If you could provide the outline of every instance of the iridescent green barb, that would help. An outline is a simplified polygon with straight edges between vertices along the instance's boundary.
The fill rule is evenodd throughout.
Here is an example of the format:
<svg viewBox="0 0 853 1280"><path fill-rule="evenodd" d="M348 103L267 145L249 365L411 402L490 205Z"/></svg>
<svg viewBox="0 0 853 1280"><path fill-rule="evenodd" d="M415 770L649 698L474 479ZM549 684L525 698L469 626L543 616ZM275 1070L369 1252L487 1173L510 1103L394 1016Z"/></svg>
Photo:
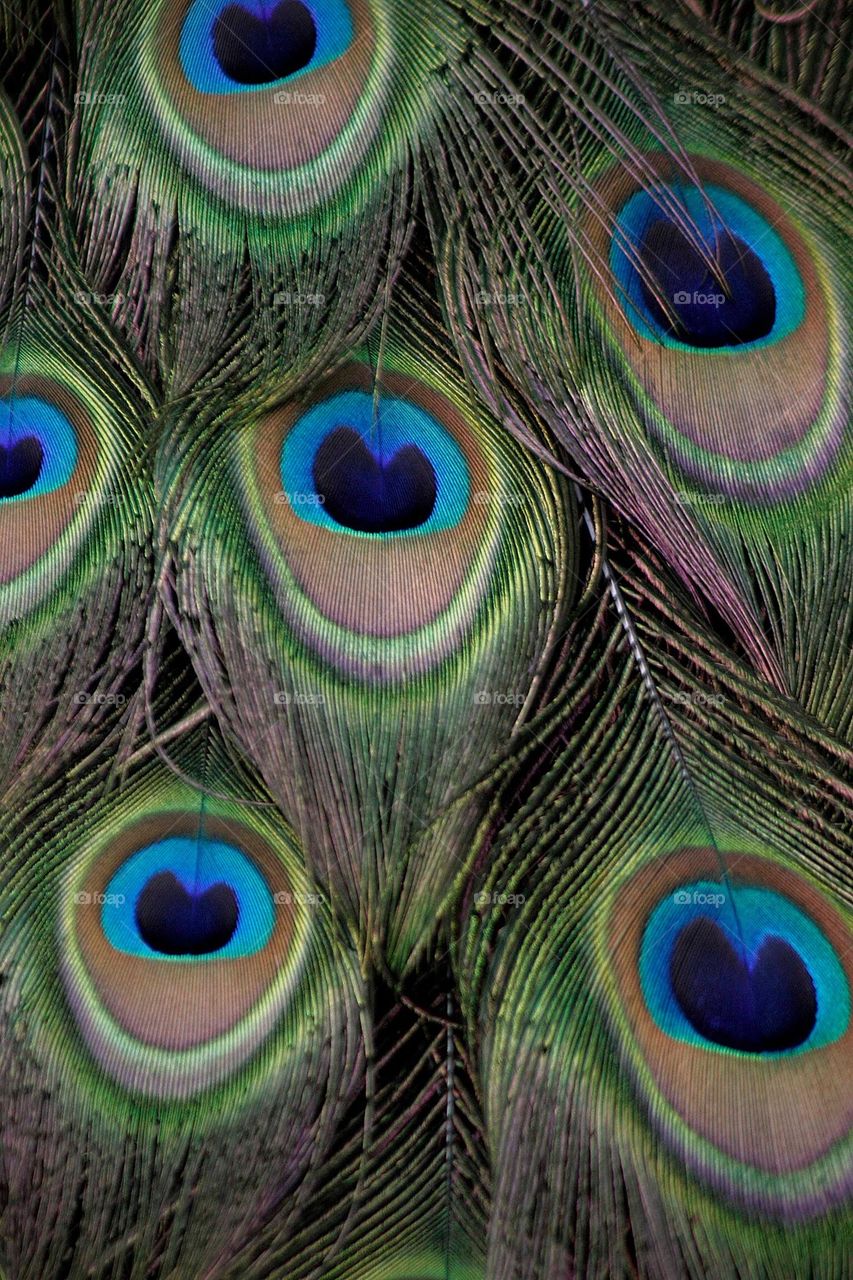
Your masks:
<svg viewBox="0 0 853 1280"><path fill-rule="evenodd" d="M363 1056L359 978L339 946L325 900L307 878L291 833L272 810L201 798L156 762L131 773L119 797L104 790L104 768L87 772L43 803L37 794L22 806L6 856L2 970L20 975L21 985L5 1011L6 1079L18 1100L4 1115L4 1143L17 1152L11 1190L17 1229L10 1253L17 1274L39 1242L41 1213L55 1215L57 1239L72 1232L79 1257L101 1262L133 1248L150 1259L162 1234L164 1213L177 1215L183 1226L167 1243L168 1266L185 1274L222 1266L249 1241L249 1224L276 1218L278 1246L289 1238L341 1116L362 1088ZM240 924L228 951L164 954L146 943L130 888L134 875L182 873L181 843L239 898ZM210 788L226 783L225 761L198 741L182 761L203 768ZM120 1157L129 1180L121 1208L104 1200ZM21 1087L35 1074L39 1081L41 1116L34 1126ZM62 1260L57 1255L44 1264L51 1275ZM38 1169L39 1196L31 1196Z"/></svg>
<svg viewBox="0 0 853 1280"><path fill-rule="evenodd" d="M483 868L460 918L459 974L470 1033L480 1042L485 1115L496 1179L489 1245L489 1275L561 1276L571 1256L584 1274L683 1276L735 1273L733 1240L759 1275L793 1275L806 1263L816 1276L839 1275L850 1173L850 851L841 827L847 788L794 709L767 702L764 687L736 664L701 675L688 659L708 637L688 612L674 621L647 596L644 580L623 561L619 578L609 569L630 640L614 606L592 626L584 663L564 691L562 740L515 795L500 799ZM818 996L808 1032L790 1022L737 1025L737 964L731 969L715 1023L710 1012L720 953L728 945L755 961L784 938L805 965ZM802 819L805 794L822 825ZM529 1225L524 1238L510 1226L520 1219ZM632 625L647 609L650 627Z"/></svg>
<svg viewBox="0 0 853 1280"><path fill-rule="evenodd" d="M579 92L572 58L582 54L571 38L562 49L554 26L544 28L527 52L532 90L527 107L555 113L549 146L530 182L542 190L533 207L511 206L496 227L474 192L467 215L468 237L446 236L448 301L459 337L486 393L495 384L489 353L495 350L593 484L660 547L688 584L712 602L765 677L845 737L849 732L850 687L847 682L849 559L844 552L850 521L851 446L849 385L850 203L841 125L812 118L807 103L779 93L746 57L731 78L731 50L703 37L702 24L654 5L633 5L629 21L619 5L601 4L577 20L590 56L605 70L589 94Z"/></svg>
<svg viewBox="0 0 853 1280"><path fill-rule="evenodd" d="M381 946L391 967L401 969L427 944L464 874L489 775L505 761L513 739L528 719L575 586L575 531L567 490L557 475L540 467L471 397L449 352L441 349L437 319L415 290L395 305L379 348L360 349L312 392L288 404L230 406L203 428L197 414L167 430L163 447L164 488L178 498L170 526L172 617L189 649L205 691L300 833L310 864L359 933L364 950ZM334 467L358 465L363 484L377 486L364 507L349 502ZM395 514L386 524L376 523L373 503L382 501L384 475Z"/></svg>
<svg viewBox="0 0 853 1280"><path fill-rule="evenodd" d="M0 1274L18 1280L846 1280L853 1235L853 845L853 612L849 170L853 19L841 0L20 0L0 12Z"/></svg>

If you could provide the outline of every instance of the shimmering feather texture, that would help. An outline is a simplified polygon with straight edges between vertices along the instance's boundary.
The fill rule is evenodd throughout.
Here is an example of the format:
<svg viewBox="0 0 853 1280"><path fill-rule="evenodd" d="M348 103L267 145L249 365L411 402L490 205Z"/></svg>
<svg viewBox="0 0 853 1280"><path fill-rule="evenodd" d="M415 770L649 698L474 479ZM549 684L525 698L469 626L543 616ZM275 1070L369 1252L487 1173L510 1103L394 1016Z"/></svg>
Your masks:
<svg viewBox="0 0 853 1280"><path fill-rule="evenodd" d="M177 497L168 535L175 566L167 571L169 606L206 690L301 834L309 860L341 909L359 926L365 950L381 943L395 969L430 941L446 900L464 869L487 778L507 758L507 742L527 720L573 589L576 532L566 486L544 471L476 405L438 337L440 320L413 295L404 325L395 325L396 307L377 349L359 351L307 395L277 406L230 407L202 432L197 414L165 436L166 489ZM176 446L184 440L186 462L175 468Z"/></svg>
<svg viewBox="0 0 853 1280"><path fill-rule="evenodd" d="M840 0L498 0L27 0L0 8L0 1267L3 1280L837 1280L851 1274L851 760L852 756L849 112L851 18Z"/></svg>
<svg viewBox="0 0 853 1280"><path fill-rule="evenodd" d="M850 976L849 853L843 817L850 791L803 729L795 708L765 703L762 688L734 664L698 681L683 666L685 651L697 654L709 639L686 615L674 624L647 594L642 574L623 556L609 617L567 689L562 750L548 751L534 784L501 808L514 816L491 835L471 907L462 918L461 976L470 1022L482 1034L485 1112L498 1174L490 1235L489 1275L563 1276L569 1256L587 1273L703 1276L734 1267L733 1239L761 1275L795 1275L806 1257L814 1275L843 1274L842 1226L850 1185ZM589 685L598 686L608 714L587 719ZM616 615L629 616L643 602L647 622L626 634ZM476 903L506 902L501 923ZM524 1238L506 1224L526 1222Z"/></svg>
<svg viewBox="0 0 853 1280"><path fill-rule="evenodd" d="M130 1237L147 1258L165 1246L162 1266L185 1274L222 1266L251 1233L248 1226L276 1216L280 1240L288 1235L350 1096L358 1096L364 1063L357 975L337 945L322 897L305 877L292 836L271 811L202 799L154 762L129 776L119 798L105 788L103 766L21 808L6 850L3 965L23 982L4 1008L7 1082L15 1100L4 1115L4 1141L18 1153L11 1176L12 1272L29 1270L49 1213L81 1257L97 1262L124 1255ZM189 748L212 790L226 763L198 742ZM121 1207L104 1190L118 1176L118 1151L129 1179ZM230 897L239 918L225 946L212 934L229 926L221 901ZM40 1081L38 1111L32 1112L25 1085L34 1072ZM43 1274L63 1274L60 1256L43 1265ZM161 1234L172 1214L182 1220L181 1232ZM268 1163L268 1178L257 1180L258 1160ZM150 906L159 884L160 908Z"/></svg>
<svg viewBox="0 0 853 1280"><path fill-rule="evenodd" d="M841 602L850 593L847 560L842 551L849 523L850 421L848 349L849 198L839 128L815 130L804 106L779 100L745 60L740 89L727 84L725 50L702 43L697 29L639 4L626 23L618 6L600 5L579 25L610 70L590 99L577 91L569 54L554 46L552 82L535 81L542 112L550 111L561 142L544 156L534 181L544 190L533 215L515 209L493 234L475 197L468 217L478 244L448 236L449 299L464 344L487 389L494 383L490 352L495 348L593 482L660 545L691 587L711 600L764 675L844 734L849 730L850 689L837 681L850 642L849 619ZM540 73L546 49L534 45L528 60ZM501 281L500 291L485 292L477 277Z"/></svg>
<svg viewBox="0 0 853 1280"><path fill-rule="evenodd" d="M10 246L10 285L0 317L0 682L4 693L0 793L15 789L26 780L48 775L61 765L60 751L91 744L91 733L114 731L129 697L124 682L139 656L151 588L152 503L144 431L153 405L145 382L92 305L72 258L54 252L44 257L23 226L18 241Z"/></svg>

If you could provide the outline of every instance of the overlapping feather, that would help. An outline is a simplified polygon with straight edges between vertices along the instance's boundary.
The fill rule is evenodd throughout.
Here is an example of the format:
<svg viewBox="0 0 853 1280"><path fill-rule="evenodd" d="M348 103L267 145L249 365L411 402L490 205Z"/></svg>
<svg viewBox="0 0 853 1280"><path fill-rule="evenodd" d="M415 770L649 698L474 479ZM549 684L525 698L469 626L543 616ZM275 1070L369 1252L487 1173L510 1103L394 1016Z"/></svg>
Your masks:
<svg viewBox="0 0 853 1280"><path fill-rule="evenodd" d="M564 686L560 730L544 743L537 768L527 770L519 793L497 802L472 889L460 915L459 976L471 1041L480 1045L485 1118L496 1173L487 1274L497 1277L736 1275L745 1262L754 1277L842 1274L849 1205L849 974L819 1016L841 1018L827 1045L796 1055L732 1052L710 1042L654 1035L635 985L651 909L661 903L675 932L696 912L717 920L739 947L747 885L776 886L785 902L796 892L837 924L835 960L848 972L850 917L849 787L843 764L792 704L769 694L732 655L721 653L671 582L650 579L646 557L613 549L598 610ZM705 990L716 981L713 957L697 952L689 960ZM781 927L777 913L764 928Z"/></svg>
<svg viewBox="0 0 853 1280"><path fill-rule="evenodd" d="M0 919L2 1269L12 1278L511 1280L843 1277L850 1222L851 557L849 368L846 12L832 3L795 9L713 0L569 3L310 0L316 50L283 76L231 45L225 63L245 78L224 86L211 59L226 5L82 1L3 10L0 61L0 406L7 403L0 517ZM783 359L754 334L737 355L679 350L662 373L673 304L645 257L644 228L660 214L683 257L721 275L708 208L724 213L753 245L756 217L782 247L761 259L789 325ZM15 516L36 494L29 432L47 445L39 464L71 518ZM665 317L651 346L625 296Z"/></svg>
<svg viewBox="0 0 853 1280"><path fill-rule="evenodd" d="M844 554L850 515L849 317L844 304L849 258L850 199L840 123L815 121L794 99L783 103L745 57L732 81L723 48L705 40L695 21L648 6L596 6L575 15L566 40L555 20L539 22L524 52L526 96L519 111L537 127L540 144L521 203L510 192L496 226L480 205L476 185L462 215L433 202L434 232L444 247L447 308L470 367L488 396L501 365L537 406L586 478L657 544L694 592L712 602L759 672L843 735L849 732L849 612L849 557ZM613 266L614 243L643 268L638 249L618 219L628 197L643 190L713 264L713 248L683 192L695 187L697 200L718 201L726 184L754 208L765 198L764 227L751 237L769 237L776 226L786 245L800 244L797 270L812 273L805 313L811 321L773 354L772 339L722 351L668 350L637 328L636 312L627 304ZM777 304L789 303L797 286L776 280Z"/></svg>

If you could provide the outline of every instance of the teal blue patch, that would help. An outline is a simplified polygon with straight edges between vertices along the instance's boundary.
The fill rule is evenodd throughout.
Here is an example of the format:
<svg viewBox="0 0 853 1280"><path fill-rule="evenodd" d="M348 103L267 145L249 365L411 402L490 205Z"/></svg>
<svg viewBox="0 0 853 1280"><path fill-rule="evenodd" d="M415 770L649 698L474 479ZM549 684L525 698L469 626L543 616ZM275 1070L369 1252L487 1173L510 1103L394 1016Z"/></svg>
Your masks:
<svg viewBox="0 0 853 1280"><path fill-rule="evenodd" d="M213 28L217 17L234 0L193 0L183 23L179 45L179 57L186 80L199 92L215 95L230 95L262 92L279 85L294 83L302 76L329 64L347 51L354 39L354 27L350 11L344 0L302 0L314 20L317 42L311 62L299 71L275 81L259 84L244 84L235 82L225 75L214 56L213 45ZM240 6L249 13L265 17L275 6L275 0L239 0Z"/></svg>
<svg viewBox="0 0 853 1280"><path fill-rule="evenodd" d="M817 999L817 1017L810 1037L794 1049L763 1055L769 1058L787 1057L827 1046L845 1034L850 1021L851 995L845 972L832 945L813 921L787 898L765 888L737 887L732 890L720 882L698 881L683 885L658 904L651 913L642 938L639 962L640 983L650 1014L661 1029L675 1039L703 1047L711 1051L752 1056L712 1043L700 1036L682 1012L670 985L670 959L676 940L685 927L700 916L711 920L729 935L738 950L742 942L752 956L757 955L766 938L780 938L797 952L810 974Z"/></svg>
<svg viewBox="0 0 853 1280"><path fill-rule="evenodd" d="M24 492L12 497L0 497L0 503L21 502L49 493L65 485L73 474L77 464L79 451L76 434L70 420L51 403L38 397L24 396L0 400L0 443L8 449L29 437L37 438L44 454L37 482Z"/></svg>
<svg viewBox="0 0 853 1280"><path fill-rule="evenodd" d="M780 341L800 325L805 315L805 289L797 267L784 241L769 223L743 199L714 183L704 187L673 185L656 193L643 190L634 194L619 211L610 249L610 267L617 283L620 303L638 332L645 338L703 358L725 358L735 351L758 349ZM637 265L637 252L651 223L667 215L667 204L660 199L664 191L673 205L685 209L706 244L713 247L715 234L725 228L751 249L760 260L772 283L776 298L776 316L771 331L758 340L736 346L699 349L678 340L661 328L651 313L644 297ZM705 200L710 201L719 217L712 217Z"/></svg>
<svg viewBox="0 0 853 1280"><path fill-rule="evenodd" d="M145 846L129 857L116 871L106 887L101 915L102 928L109 943L118 951L171 964L197 964L212 959L219 960L251 955L265 946L274 928L274 902L267 881L252 861L236 847L215 840L173 837ZM235 932L225 946L208 956L164 955L150 948L140 936L135 919L135 908L139 896L151 878L161 872L171 872L189 893L200 894L219 883L227 884L236 897L239 914Z"/></svg>
<svg viewBox="0 0 853 1280"><path fill-rule="evenodd" d="M398 538L415 538L456 527L467 512L470 499L470 481L467 463L461 448L443 426L423 408L402 398L385 396L380 399L376 414L372 395L362 391L346 391L314 406L299 418L285 439L280 460L280 472L283 489L295 514L305 522L352 537L379 539ZM343 527L334 521L323 508L315 489L313 466L317 450L328 435L342 426L357 431L376 457L387 461L406 445L415 445L430 462L436 478L436 501L430 517L417 527L388 533L367 533Z"/></svg>

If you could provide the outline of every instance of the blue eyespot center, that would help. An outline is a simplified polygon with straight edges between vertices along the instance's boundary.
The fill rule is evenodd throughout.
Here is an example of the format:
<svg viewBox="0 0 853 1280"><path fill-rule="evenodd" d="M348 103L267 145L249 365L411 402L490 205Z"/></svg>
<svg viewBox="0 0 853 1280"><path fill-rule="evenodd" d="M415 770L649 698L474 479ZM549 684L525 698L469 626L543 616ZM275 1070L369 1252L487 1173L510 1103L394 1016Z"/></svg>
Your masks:
<svg viewBox="0 0 853 1280"><path fill-rule="evenodd" d="M353 20L346 0L226 0L192 0L183 23L179 45L180 64L188 82L201 94L224 95L259 92L278 82L288 81L324 67L347 52L355 37Z"/></svg>
<svg viewBox="0 0 853 1280"><path fill-rule="evenodd" d="M123 862L110 879L103 896L101 923L106 940L118 951L167 963L197 963L201 961L237 958L255 953L265 946L272 934L275 921L274 899L266 879L256 864L236 846L208 838L171 837L143 847Z"/></svg>
<svg viewBox="0 0 853 1280"><path fill-rule="evenodd" d="M677 1040L711 1051L775 1055L805 1053L832 1043L845 1034L851 1016L851 994L845 971L833 944L816 922L788 897L764 887L695 880L662 899L652 911L643 932L638 963L641 988L651 1017L666 1034Z"/></svg>
<svg viewBox="0 0 853 1280"><path fill-rule="evenodd" d="M777 1052L792 1049L807 1041L817 1021L817 1000L814 983L799 953L786 940L770 935L763 940L755 954L742 956L717 921L701 916L682 928L670 955L670 979L675 998L690 1023L703 1038L721 1046L751 1053Z"/></svg>
<svg viewBox="0 0 853 1280"><path fill-rule="evenodd" d="M38 438L33 436L27 436L13 444L7 445L0 443L0 499L5 498L17 497L34 488L40 475L44 458L44 450Z"/></svg>
<svg viewBox="0 0 853 1280"><path fill-rule="evenodd" d="M0 401L0 502L26 500L52 492L68 482L76 468L78 457L77 435L69 419L49 401L33 396L11 396Z"/></svg>
<svg viewBox="0 0 853 1280"><path fill-rule="evenodd" d="M388 533L417 528L429 519L435 507L437 488L435 472L428 459L415 444L404 445L390 455L374 452L358 432L348 427L341 427L329 433L318 449L313 463L313 477L316 492L329 516L342 526L365 533Z"/></svg>
<svg viewBox="0 0 853 1280"><path fill-rule="evenodd" d="M726 229L720 229L715 245L704 248L671 221L660 218L650 224L642 240L640 255L645 270L640 281L644 300L654 320L667 332L681 342L699 348L736 346L763 338L772 331L776 313L776 299L772 281L757 255L739 238ZM715 260L716 272L709 265L708 254Z"/></svg>
<svg viewBox="0 0 853 1280"><path fill-rule="evenodd" d="M778 231L743 198L711 182L702 188L676 185L635 192L619 210L610 249L610 261L619 300L632 324L644 338L697 355L709 351L722 357L745 346L762 346L779 341L799 327L805 315L805 288L793 256Z"/></svg>
<svg viewBox="0 0 853 1280"><path fill-rule="evenodd" d="M294 424L284 439L280 461L280 473L284 494L295 514L304 521L350 537L419 537L456 527L468 510L471 486L467 461L459 444L438 418L413 401L396 396L383 395L376 406L369 392L352 390L338 393L308 409Z"/></svg>
<svg viewBox="0 0 853 1280"><path fill-rule="evenodd" d="M239 912L237 898L232 888L223 882L219 882L198 893L190 891L169 871L161 871L150 878L136 901L135 917L140 936L151 949L165 955L206 955L221 950L231 939L237 927Z"/></svg>
<svg viewBox="0 0 853 1280"><path fill-rule="evenodd" d="M214 57L225 75L236 83L246 85L267 84L294 74L310 64L316 48L317 33L313 18L308 8L298 0L281 0L278 4L258 13L251 12L238 3L227 5L216 18L212 32Z"/></svg>

